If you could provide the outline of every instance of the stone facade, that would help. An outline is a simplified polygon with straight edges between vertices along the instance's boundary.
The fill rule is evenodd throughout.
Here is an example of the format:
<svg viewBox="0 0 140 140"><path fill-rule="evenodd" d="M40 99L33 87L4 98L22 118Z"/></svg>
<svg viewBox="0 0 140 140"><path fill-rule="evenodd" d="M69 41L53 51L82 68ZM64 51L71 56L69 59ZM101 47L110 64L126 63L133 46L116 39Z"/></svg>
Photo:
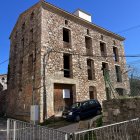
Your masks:
<svg viewBox="0 0 140 140"><path fill-rule="evenodd" d="M140 98L138 97L136 98L132 98L120 99L116 99L105 101L103 101L103 119L104 125L109 124L110 124L123 121L139 118L140 116L140 105L139 107L140 102Z"/></svg>
<svg viewBox="0 0 140 140"><path fill-rule="evenodd" d="M106 88L103 73L103 62L108 64L108 68L110 77L109 81L114 88L118 88L125 89L128 94L129 92L129 82L125 66L126 62L124 57L119 57L119 61L114 60L113 48L117 48L119 56L124 56L124 51L123 44L124 38L84 20L72 14L66 12L54 6L42 1L41 1L22 14L21 14L10 36L11 43L10 56L10 68L9 72L10 76L8 87L8 102L11 107L7 112L10 115L29 120L30 112L30 105L34 103L40 105L40 119L41 123L45 119L55 115L60 115L65 106L69 106L72 102L90 99L89 91L89 87L93 88L93 97L98 99L101 102L106 99ZM121 83L116 81L115 65L120 66L122 78ZM89 80L88 68L90 70L87 65L88 61L92 63L92 75L94 72L94 78ZM106 56L101 56L101 41L105 46ZM70 94L68 98L64 98L64 89L68 89ZM69 36L68 42L64 41L64 32L67 32ZM90 40L91 47L86 49L86 38ZM70 77L64 76L65 72L69 72ZM65 70L65 64L68 68L68 71ZM65 60L69 60L66 63Z"/></svg>

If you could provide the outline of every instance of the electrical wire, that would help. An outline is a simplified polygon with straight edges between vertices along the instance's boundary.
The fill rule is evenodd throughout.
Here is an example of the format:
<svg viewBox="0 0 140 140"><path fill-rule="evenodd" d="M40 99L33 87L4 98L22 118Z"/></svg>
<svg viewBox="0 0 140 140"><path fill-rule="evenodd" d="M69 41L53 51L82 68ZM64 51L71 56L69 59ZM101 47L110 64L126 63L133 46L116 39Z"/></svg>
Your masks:
<svg viewBox="0 0 140 140"><path fill-rule="evenodd" d="M7 59L2 62L0 62L0 66L1 65L7 62L9 59Z"/></svg>
<svg viewBox="0 0 140 140"><path fill-rule="evenodd" d="M88 55L84 54L86 55L82 54L81 56L90 57L98 57L102 58L105 57L103 58L111 57L115 57L112 55L108 55L104 56L98 55ZM140 54L134 54L136 55L132 54L134 55L120 55L117 57L127 57L131 58L134 57L132 58L137 57L135 58L139 57L140 57ZM1 65L7 62L8 61L10 60L8 59L5 60L1 62L0 61L0 65ZM67 53L68 53L72 55L81 55L78 53L64 52ZM130 64L135 63L139 63L140 61L140 60L139 60L132 62L128 62L128 64L132 63ZM61 53L65 53L62 51L53 51L51 52Z"/></svg>
<svg viewBox="0 0 140 140"><path fill-rule="evenodd" d="M131 30L133 30L139 28L140 28L140 25L135 25L137 26L133 26L120 31L116 32L117 33L122 33L127 32Z"/></svg>
<svg viewBox="0 0 140 140"><path fill-rule="evenodd" d="M136 61L127 62L127 64L139 64L140 62L140 60L136 60Z"/></svg>

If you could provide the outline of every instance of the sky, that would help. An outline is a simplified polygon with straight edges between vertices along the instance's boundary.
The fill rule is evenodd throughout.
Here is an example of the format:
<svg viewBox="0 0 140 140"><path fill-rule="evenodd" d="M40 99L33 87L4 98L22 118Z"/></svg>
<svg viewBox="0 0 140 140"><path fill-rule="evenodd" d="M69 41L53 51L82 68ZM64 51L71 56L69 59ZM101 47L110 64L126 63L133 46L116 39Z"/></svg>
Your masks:
<svg viewBox="0 0 140 140"><path fill-rule="evenodd" d="M72 13L77 9L79 8L92 15L92 21L93 23L113 32L118 34L126 38L125 43L124 41L125 54L128 55L140 55L140 0L87 0L46 0L46 2L48 2L54 5L71 13ZM10 42L9 37L12 30L16 22L19 15L20 14L33 5L39 1L40 0L4 0L6 1L1 1L0 12L0 74L8 73L7 72L8 61L4 62L5 60L9 59ZM128 64L131 64L140 65L140 57L134 58L126 57Z"/></svg>

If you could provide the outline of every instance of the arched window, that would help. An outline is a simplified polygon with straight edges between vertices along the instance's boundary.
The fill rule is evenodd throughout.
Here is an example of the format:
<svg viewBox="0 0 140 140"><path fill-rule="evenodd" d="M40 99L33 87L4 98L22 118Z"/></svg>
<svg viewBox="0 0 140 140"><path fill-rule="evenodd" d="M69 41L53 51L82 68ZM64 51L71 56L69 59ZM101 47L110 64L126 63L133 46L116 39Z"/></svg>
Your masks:
<svg viewBox="0 0 140 140"><path fill-rule="evenodd" d="M97 94L96 87L92 86L90 86L89 89L89 95L90 99L97 99Z"/></svg>
<svg viewBox="0 0 140 140"><path fill-rule="evenodd" d="M117 93L121 96L124 96L126 94L126 90L122 88L116 88Z"/></svg>

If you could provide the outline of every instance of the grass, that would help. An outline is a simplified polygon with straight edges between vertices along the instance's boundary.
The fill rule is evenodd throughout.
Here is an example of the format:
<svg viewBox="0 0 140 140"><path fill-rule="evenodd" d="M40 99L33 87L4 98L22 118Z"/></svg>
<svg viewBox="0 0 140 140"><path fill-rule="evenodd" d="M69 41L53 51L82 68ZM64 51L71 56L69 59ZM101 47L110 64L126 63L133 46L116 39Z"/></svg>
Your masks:
<svg viewBox="0 0 140 140"><path fill-rule="evenodd" d="M103 121L101 116L100 118L96 120L96 127L101 127L103 125Z"/></svg>

